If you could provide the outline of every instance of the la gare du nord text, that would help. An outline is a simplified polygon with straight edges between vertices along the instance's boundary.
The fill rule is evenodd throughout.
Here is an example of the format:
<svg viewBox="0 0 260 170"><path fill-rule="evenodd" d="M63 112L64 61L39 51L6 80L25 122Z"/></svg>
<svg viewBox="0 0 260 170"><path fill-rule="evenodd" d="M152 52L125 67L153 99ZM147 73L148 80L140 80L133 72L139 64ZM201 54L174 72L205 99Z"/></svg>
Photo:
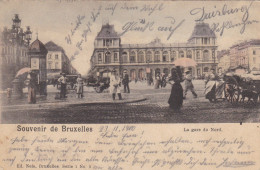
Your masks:
<svg viewBox="0 0 260 170"><path fill-rule="evenodd" d="M72 126L62 125L61 128L61 132L91 132L93 131L92 127L82 126L76 127ZM43 126L36 126L38 127L32 126L27 126L17 125L17 131L22 132L46 132L47 127ZM60 131L58 127L56 126L52 126L48 129L53 132L57 132Z"/></svg>

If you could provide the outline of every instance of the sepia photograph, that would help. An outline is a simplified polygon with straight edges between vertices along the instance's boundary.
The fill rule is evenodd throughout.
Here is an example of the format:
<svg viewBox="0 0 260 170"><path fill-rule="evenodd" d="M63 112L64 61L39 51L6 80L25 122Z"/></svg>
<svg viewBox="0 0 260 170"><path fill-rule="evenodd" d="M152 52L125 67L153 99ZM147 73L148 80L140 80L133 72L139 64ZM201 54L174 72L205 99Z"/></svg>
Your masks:
<svg viewBox="0 0 260 170"><path fill-rule="evenodd" d="M23 170L35 169L76 170L80 169L89 170L205 170L260 170L260 32L260 1L133 1L45 0L0 0L0 170Z"/></svg>
<svg viewBox="0 0 260 170"><path fill-rule="evenodd" d="M260 64L259 1L228 1L219 2L209 1L201 3L182 1L171 2L167 1L150 2L140 1L124 1L108 2L58 0L54 1L1 1L1 15L0 19L1 27L1 124L55 124L64 123L69 124L94 123L251 123L260 121L260 107L259 103L260 87Z"/></svg>

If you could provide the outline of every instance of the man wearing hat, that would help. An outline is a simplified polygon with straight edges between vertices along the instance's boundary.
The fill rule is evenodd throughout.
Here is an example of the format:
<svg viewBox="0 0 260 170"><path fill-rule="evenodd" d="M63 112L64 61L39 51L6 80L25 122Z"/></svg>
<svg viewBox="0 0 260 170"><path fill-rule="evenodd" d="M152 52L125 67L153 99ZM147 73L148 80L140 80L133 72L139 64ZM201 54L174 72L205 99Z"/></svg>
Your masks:
<svg viewBox="0 0 260 170"><path fill-rule="evenodd" d="M121 84L120 78L116 75L116 71L114 68L111 73L110 82L110 92L112 95L113 100L115 100L116 93L118 94L119 100L123 100L122 99L120 88Z"/></svg>
<svg viewBox="0 0 260 170"><path fill-rule="evenodd" d="M195 93L194 88L192 81L192 77L193 78L190 71L188 70L184 73L186 73L185 77L184 86L185 84L184 94L183 98L185 99L188 91L189 90L191 91L195 99L196 97L197 99L197 94Z"/></svg>
<svg viewBox="0 0 260 170"><path fill-rule="evenodd" d="M66 98L66 92L67 78L65 73L61 73L62 76L58 79L58 81L61 85L60 98Z"/></svg>
<svg viewBox="0 0 260 170"><path fill-rule="evenodd" d="M129 82L129 75L128 75L126 70L124 70L123 74L123 78L122 82L124 86L124 92L125 94L127 90L127 93L130 93Z"/></svg>

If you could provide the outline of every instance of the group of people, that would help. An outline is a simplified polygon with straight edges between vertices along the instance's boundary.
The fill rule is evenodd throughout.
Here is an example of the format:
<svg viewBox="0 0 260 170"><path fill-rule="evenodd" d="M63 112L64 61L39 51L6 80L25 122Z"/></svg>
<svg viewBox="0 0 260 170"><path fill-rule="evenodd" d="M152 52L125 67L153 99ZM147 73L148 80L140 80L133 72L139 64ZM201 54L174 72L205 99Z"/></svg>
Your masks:
<svg viewBox="0 0 260 170"><path fill-rule="evenodd" d="M166 75L163 73L161 76L160 73L157 73L156 77L155 78L155 87L153 88L158 89L161 87L161 88L166 87L166 83L167 83L166 79Z"/></svg>
<svg viewBox="0 0 260 170"><path fill-rule="evenodd" d="M124 93L130 93L129 82L129 74L128 76L126 69L123 73L123 75L122 79L117 75L116 70L112 70L110 78L110 92L112 95L112 99L115 100L116 96L117 93L119 100L122 100L123 99L121 93L121 83L123 84L124 88Z"/></svg>
<svg viewBox="0 0 260 170"><path fill-rule="evenodd" d="M58 80L59 85L60 83L60 94L59 98L62 99L67 97L66 94L67 88L68 78L67 78L65 73L61 73L61 77ZM84 88L83 90L84 85L84 81L82 77L81 78L81 74L78 74L78 76L76 80L76 88L77 98L83 98L83 96Z"/></svg>
<svg viewBox="0 0 260 170"><path fill-rule="evenodd" d="M193 78L190 71L186 71L184 77L182 74L181 68L177 66L172 69L171 75L168 82L173 85L172 86L171 93L168 102L170 108L175 112L179 112L183 104L183 100L186 99L187 91L191 91L195 99L196 97L197 99L197 95L194 89L194 87L192 81ZM206 99L207 99L211 102L215 102L218 98L224 99L224 83L223 79L224 75L220 69L218 75L216 74L214 69L211 69L211 72L206 76L205 81L205 91L204 91ZM184 80L184 91L181 84Z"/></svg>

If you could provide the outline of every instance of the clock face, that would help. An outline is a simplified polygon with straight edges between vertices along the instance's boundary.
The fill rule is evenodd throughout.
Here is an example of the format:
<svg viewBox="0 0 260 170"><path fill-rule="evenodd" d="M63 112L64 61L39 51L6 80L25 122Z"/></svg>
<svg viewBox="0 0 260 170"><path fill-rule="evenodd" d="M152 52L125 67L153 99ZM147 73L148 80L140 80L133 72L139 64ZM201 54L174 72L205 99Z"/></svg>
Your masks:
<svg viewBox="0 0 260 170"><path fill-rule="evenodd" d="M39 59L33 58L31 60L31 69L39 69Z"/></svg>

